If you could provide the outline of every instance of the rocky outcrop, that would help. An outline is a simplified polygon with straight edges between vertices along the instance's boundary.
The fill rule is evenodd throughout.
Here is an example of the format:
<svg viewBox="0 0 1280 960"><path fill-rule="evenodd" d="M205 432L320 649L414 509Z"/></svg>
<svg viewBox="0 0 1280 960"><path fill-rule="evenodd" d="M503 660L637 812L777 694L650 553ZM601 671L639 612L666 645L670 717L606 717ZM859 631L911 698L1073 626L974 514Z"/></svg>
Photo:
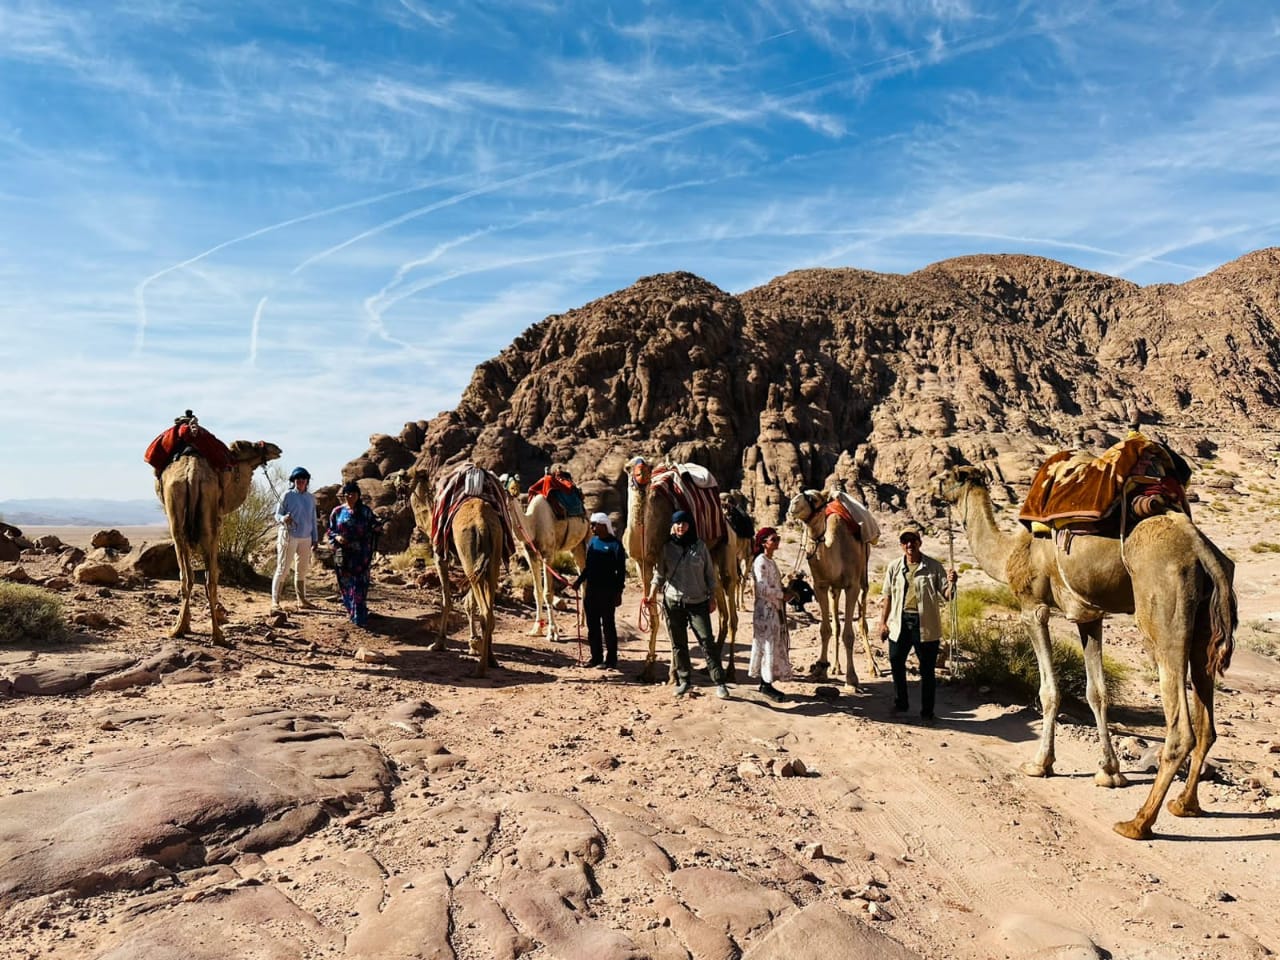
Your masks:
<svg viewBox="0 0 1280 960"><path fill-rule="evenodd" d="M906 276L837 268L795 271L736 297L687 272L653 276L565 314L551 316L527 329L511 346L477 368L456 409L406 427L399 437L374 436L369 450L343 471L370 485L401 469L405 452L417 455L412 469L430 475L463 458L532 480L554 461L569 465L594 510L619 511L625 506L623 464L632 454L701 462L729 487L746 491L758 520L773 522L797 488L838 483L878 508L931 516L929 477L955 461L985 462L997 476L996 498L1014 497L1047 452L1065 447L1103 448L1122 436L1133 421L1192 455L1212 450L1224 433L1237 436L1272 422L1280 399L1280 249L1259 250L1188 284L1145 287L1035 256L971 256L941 262Z"/></svg>

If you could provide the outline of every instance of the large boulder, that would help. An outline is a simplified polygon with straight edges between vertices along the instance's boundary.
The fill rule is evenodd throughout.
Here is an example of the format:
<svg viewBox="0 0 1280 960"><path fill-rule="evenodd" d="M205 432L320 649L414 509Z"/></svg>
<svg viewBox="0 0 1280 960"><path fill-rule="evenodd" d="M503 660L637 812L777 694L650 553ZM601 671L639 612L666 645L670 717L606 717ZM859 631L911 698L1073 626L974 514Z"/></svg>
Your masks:
<svg viewBox="0 0 1280 960"><path fill-rule="evenodd" d="M93 561L86 561L75 568L73 575L76 581L83 584L105 586L114 586L118 584L121 578L119 570L112 563Z"/></svg>
<svg viewBox="0 0 1280 960"><path fill-rule="evenodd" d="M125 553L131 549L130 541L117 529L108 529L96 532L91 541L91 546L95 548L101 548Z"/></svg>
<svg viewBox="0 0 1280 960"><path fill-rule="evenodd" d="M152 544L143 543L136 555L128 563L128 569L142 576L154 579L180 579L180 570L175 546L172 540L165 539Z"/></svg>

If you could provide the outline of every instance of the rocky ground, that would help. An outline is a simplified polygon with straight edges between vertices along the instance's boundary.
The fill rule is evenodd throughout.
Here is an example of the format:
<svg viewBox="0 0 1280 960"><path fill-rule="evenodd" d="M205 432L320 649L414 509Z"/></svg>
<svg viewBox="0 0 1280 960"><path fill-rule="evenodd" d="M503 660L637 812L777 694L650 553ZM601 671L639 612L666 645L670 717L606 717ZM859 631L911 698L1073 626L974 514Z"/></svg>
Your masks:
<svg viewBox="0 0 1280 960"><path fill-rule="evenodd" d="M380 567L367 632L344 622L327 574L312 575L320 609L271 618L265 592L226 588L231 649L208 646L207 610L197 603L195 635L171 642L178 584L164 579L107 587L55 583L80 627L75 645L56 650L0 649L0 895L0 957L151 958L735 958L1236 958L1265 956L1280 947L1280 882L1274 868L1280 786L1280 669L1244 644L1264 644L1279 620L1280 553L1250 550L1276 535L1276 509L1259 494L1225 511L1203 510L1207 531L1237 559L1242 626L1234 666L1218 689L1220 734L1200 820L1161 815L1153 842L1128 842L1109 829L1138 808L1152 779L1146 763L1164 728L1152 678L1129 618L1108 621L1109 652L1139 667L1113 718L1132 786L1108 791L1092 785L1098 750L1088 710L1071 706L1059 729L1057 777L1031 780L1016 770L1031 755L1041 720L1029 705L944 680L935 727L890 717L890 681L856 661L866 689L856 695L807 679L785 684L787 702L767 702L744 677L750 629L742 628L732 700L721 702L705 686L678 702L667 686L634 683L645 650L636 628L636 587L628 589L620 671L585 669L580 645L528 636L529 608L509 601L500 609L496 651L503 668L474 680L462 620L452 624L445 652L426 649L438 621L438 595ZM817 657L817 625L801 616L793 624L795 664L806 669ZM24 555L21 566L37 581L60 576L56 554ZM932 536L925 550L945 557L945 542Z"/></svg>

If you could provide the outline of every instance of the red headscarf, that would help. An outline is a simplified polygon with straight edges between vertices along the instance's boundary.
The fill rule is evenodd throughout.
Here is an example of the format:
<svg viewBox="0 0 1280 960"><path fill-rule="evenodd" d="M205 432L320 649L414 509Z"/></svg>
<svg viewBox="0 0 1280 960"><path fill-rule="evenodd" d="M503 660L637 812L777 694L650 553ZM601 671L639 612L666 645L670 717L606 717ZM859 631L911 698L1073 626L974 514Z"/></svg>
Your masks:
<svg viewBox="0 0 1280 960"><path fill-rule="evenodd" d="M753 555L758 555L764 552L764 546L767 541L778 533L774 527L764 527L757 531L753 541Z"/></svg>

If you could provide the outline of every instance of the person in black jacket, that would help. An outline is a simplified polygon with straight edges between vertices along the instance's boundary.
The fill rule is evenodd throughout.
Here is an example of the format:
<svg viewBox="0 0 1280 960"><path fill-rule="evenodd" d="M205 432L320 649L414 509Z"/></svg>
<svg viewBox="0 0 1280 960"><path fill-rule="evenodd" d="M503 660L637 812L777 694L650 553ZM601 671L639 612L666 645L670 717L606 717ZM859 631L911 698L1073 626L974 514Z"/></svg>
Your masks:
<svg viewBox="0 0 1280 960"><path fill-rule="evenodd" d="M577 589L585 582L587 586L584 605L591 656L586 666L605 669L617 667L617 634L614 609L621 604L626 572L626 555L620 543L613 534L611 522L605 513L596 513L589 517L593 536L588 545L584 568L574 584Z"/></svg>

